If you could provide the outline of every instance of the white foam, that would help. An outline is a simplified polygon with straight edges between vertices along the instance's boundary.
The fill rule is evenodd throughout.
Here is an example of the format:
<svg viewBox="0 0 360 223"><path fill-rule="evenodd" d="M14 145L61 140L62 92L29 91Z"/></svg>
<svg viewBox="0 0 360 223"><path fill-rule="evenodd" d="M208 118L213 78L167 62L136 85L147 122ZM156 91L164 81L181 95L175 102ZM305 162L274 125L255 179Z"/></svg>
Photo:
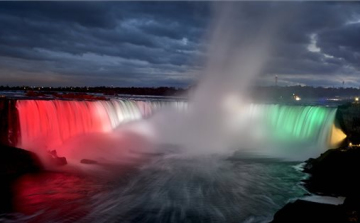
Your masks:
<svg viewBox="0 0 360 223"><path fill-rule="evenodd" d="M325 204L340 205L344 203L345 197L339 197L323 196L311 195L313 196L309 196L299 199L302 200L309 201L319 203Z"/></svg>

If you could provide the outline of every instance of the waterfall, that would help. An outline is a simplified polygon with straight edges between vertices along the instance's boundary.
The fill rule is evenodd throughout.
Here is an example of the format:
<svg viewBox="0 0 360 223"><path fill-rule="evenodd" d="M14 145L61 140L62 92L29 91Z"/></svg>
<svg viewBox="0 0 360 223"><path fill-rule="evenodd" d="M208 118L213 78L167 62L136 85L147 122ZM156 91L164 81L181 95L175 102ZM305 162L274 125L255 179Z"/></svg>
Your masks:
<svg viewBox="0 0 360 223"><path fill-rule="evenodd" d="M330 130L334 122L336 112L337 108L330 108L315 106L295 106L273 105L252 105L251 109L254 114L260 117L265 124L271 127L272 135L278 140L287 140L320 142L324 142L328 139Z"/></svg>
<svg viewBox="0 0 360 223"><path fill-rule="evenodd" d="M338 108L332 108L317 106L297 106L275 105L257 105L253 104L247 110L248 114L247 118L251 124L260 126L262 133L260 141L270 147L275 147L278 152L286 156L286 153L293 154L308 154L307 157L316 156L327 149L335 147L346 137L341 130L335 127L335 116Z"/></svg>
<svg viewBox="0 0 360 223"><path fill-rule="evenodd" d="M148 117L155 111L164 107L171 106L182 109L186 106L185 102L175 101L164 102L148 101L122 100L96 101L76 101L54 100L18 100L16 106L19 113L20 131L20 138L18 146L22 148L29 149L33 147L41 147L45 149L50 149L60 145L69 138L82 134L88 133L105 132L109 132L118 126L123 123Z"/></svg>
<svg viewBox="0 0 360 223"><path fill-rule="evenodd" d="M20 130L18 146L30 150L35 147L48 150L61 145L70 138L87 133L107 133L124 123L149 117L157 110L167 107L171 107L183 111L189 108L187 102L179 101L141 101L125 100L91 101L40 100L18 100L16 106L18 111ZM279 105L251 104L232 108L231 118L224 120L228 122L227 126L235 127L235 137L238 141L235 145L239 147L248 147L275 148L280 153L294 153L307 148L313 154L318 154L331 147L330 143L335 144L340 142L346 137L341 130L335 128L335 116L337 109L317 106L295 106ZM303 147L298 149L293 147Z"/></svg>

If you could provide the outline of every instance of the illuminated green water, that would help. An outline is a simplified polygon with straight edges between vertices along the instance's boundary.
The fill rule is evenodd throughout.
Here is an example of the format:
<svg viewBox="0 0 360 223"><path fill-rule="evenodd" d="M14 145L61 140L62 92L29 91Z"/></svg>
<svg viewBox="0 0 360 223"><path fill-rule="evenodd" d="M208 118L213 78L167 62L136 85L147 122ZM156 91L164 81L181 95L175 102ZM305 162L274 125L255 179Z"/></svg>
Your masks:
<svg viewBox="0 0 360 223"><path fill-rule="evenodd" d="M268 137L266 139L279 145L286 145L284 148L288 150L292 147L307 145L318 148L321 151L328 149L331 135L332 127L334 123L337 108L332 108L316 106L297 106L275 105L251 105L251 113L254 118L262 123L262 126L266 126Z"/></svg>
<svg viewBox="0 0 360 223"><path fill-rule="evenodd" d="M328 134L334 121L336 109L331 108L331 109L322 107L304 106L294 107L296 106L286 106L272 105L267 108L268 111L267 116L269 124L275 129L274 133L275 137L282 139L303 140L320 140Z"/></svg>

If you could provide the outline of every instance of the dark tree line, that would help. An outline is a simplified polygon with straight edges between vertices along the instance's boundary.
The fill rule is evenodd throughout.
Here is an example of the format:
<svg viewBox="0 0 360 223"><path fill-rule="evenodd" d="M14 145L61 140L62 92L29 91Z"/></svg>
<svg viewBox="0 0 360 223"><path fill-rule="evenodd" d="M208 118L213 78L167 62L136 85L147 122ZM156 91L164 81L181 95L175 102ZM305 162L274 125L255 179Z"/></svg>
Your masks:
<svg viewBox="0 0 360 223"><path fill-rule="evenodd" d="M71 86L67 87L42 87L20 86L0 86L0 91L19 91L19 90L27 92L30 91L37 91L50 93L53 92L67 92L90 93L101 93L105 95L129 94L134 95L149 95L168 96L172 96L181 95L186 93L187 89L171 87L158 87L154 88L144 87L108 87L104 86L94 87L75 87Z"/></svg>
<svg viewBox="0 0 360 223"><path fill-rule="evenodd" d="M116 95L120 94L137 95L173 96L185 95L197 86L193 86L188 88L162 87L110 87L106 86L90 87L76 87L72 86L64 87L42 87L20 86L0 86L0 91L16 91L35 92L52 93L54 94L58 92L85 93L100 93L106 95ZM345 97L360 96L360 89L356 88L327 88L323 87L301 86L275 87L277 86L257 86L252 88L251 94L254 98L259 99L271 98L275 99L284 98L284 99L291 98L294 94L298 95L302 98L317 98L340 97Z"/></svg>

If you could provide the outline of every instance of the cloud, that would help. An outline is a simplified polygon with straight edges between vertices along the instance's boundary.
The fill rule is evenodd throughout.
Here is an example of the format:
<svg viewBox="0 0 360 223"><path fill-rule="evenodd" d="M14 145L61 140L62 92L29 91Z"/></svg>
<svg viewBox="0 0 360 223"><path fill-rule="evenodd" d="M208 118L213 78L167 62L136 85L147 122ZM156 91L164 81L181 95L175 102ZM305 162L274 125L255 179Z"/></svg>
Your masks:
<svg viewBox="0 0 360 223"><path fill-rule="evenodd" d="M203 67L207 58L206 54L208 27L212 21L212 3L206 2L28 2L0 2L0 78L2 83L11 85L26 84L57 86L71 83L75 85L162 86L187 86L197 80L199 72ZM262 74L269 84L273 83L271 76L277 75L288 83L297 83L311 85L330 85L341 77L350 80L348 85L359 86L360 82L355 77L359 73L360 45L358 38L360 34L360 4L349 2L274 2L238 2L239 14L234 23L241 23L245 30L241 34L250 36L257 28L264 17L274 14L280 10L289 12L288 21L282 21L285 27L277 33L277 39L272 42L273 48L267 65ZM322 81L327 76L334 77L334 81Z"/></svg>

